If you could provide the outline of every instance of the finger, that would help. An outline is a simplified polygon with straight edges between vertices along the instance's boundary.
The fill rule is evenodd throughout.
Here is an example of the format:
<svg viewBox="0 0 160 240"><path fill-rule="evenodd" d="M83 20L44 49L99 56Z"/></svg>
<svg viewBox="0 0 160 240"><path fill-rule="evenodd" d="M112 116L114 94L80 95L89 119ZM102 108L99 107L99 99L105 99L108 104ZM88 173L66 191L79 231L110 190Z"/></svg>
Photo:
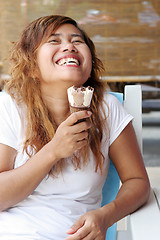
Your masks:
<svg viewBox="0 0 160 240"><path fill-rule="evenodd" d="M83 131L83 132L76 134L74 137L77 142L87 139L88 139L88 131Z"/></svg>
<svg viewBox="0 0 160 240"><path fill-rule="evenodd" d="M84 130L80 132L74 132L72 135L73 141L80 141L84 139L87 139L89 135L89 133L88 129L86 130Z"/></svg>
<svg viewBox="0 0 160 240"><path fill-rule="evenodd" d="M91 232L82 239L84 240L96 240L96 239L93 233ZM100 240L98 237L97 240Z"/></svg>
<svg viewBox="0 0 160 240"><path fill-rule="evenodd" d="M88 139L83 139L85 140L82 140L78 142L77 143L75 151L78 150L79 150L88 144Z"/></svg>
<svg viewBox="0 0 160 240"><path fill-rule="evenodd" d="M71 227L71 228L67 230L67 234L72 234L76 232L79 228L83 227L83 226L85 222L83 218L81 216Z"/></svg>
<svg viewBox="0 0 160 240"><path fill-rule="evenodd" d="M71 114L67 119L68 120L66 120L68 125L71 126L75 124L76 122L77 124L77 121L82 119L89 118L90 117L92 113L90 111L84 110L82 111L76 112Z"/></svg>
<svg viewBox="0 0 160 240"><path fill-rule="evenodd" d="M75 133L73 132L78 133L79 133L87 130L91 128L92 124L88 121L84 121L82 122L81 122L77 124L72 126L72 132Z"/></svg>
<svg viewBox="0 0 160 240"><path fill-rule="evenodd" d="M66 240L79 240L86 239L84 240L88 239L92 240L94 238L87 238L90 234L90 230L83 226L80 228L70 236L65 239Z"/></svg>

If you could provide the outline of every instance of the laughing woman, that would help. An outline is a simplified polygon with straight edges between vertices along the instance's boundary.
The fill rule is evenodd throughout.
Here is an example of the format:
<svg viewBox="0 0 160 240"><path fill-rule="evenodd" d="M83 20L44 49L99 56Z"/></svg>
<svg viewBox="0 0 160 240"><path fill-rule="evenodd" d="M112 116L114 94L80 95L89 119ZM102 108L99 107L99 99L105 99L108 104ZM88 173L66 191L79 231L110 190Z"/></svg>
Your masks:
<svg viewBox="0 0 160 240"><path fill-rule="evenodd" d="M0 95L0 235L0 240L23 240L35 239L46 240L81 240L104 240L108 227L128 214L134 211L147 201L150 188L148 179L132 125L132 118L112 95L105 93L106 87L105 83L100 80L100 76L103 70L103 65L96 55L94 45L85 32L80 29L75 21L68 17L55 15L40 18L27 25L20 38L14 45L11 51L10 59L12 64L11 71L11 78L5 85L5 89ZM85 110L70 114L67 92L66 90L73 85L77 87L83 86L90 86L94 88L94 92L90 111ZM112 202L101 208L101 198L103 185L108 171L109 157L111 158L119 174L122 184L116 199ZM91 121L77 121L88 117Z"/></svg>

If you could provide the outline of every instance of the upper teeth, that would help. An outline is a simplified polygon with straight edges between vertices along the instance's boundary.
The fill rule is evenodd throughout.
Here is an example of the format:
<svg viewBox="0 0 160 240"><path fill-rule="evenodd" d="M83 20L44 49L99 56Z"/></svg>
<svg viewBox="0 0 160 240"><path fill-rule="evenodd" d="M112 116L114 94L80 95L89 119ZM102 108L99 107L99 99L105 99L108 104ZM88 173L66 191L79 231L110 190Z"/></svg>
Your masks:
<svg viewBox="0 0 160 240"><path fill-rule="evenodd" d="M58 65L78 65L79 67L79 61L77 59L73 58L64 58L58 61Z"/></svg>

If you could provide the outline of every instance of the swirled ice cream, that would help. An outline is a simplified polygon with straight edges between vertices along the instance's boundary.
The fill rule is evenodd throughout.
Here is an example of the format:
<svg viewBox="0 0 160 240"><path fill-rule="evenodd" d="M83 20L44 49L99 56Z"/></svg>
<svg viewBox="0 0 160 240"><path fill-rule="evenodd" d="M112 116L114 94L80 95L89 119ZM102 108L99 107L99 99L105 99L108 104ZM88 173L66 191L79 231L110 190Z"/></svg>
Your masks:
<svg viewBox="0 0 160 240"><path fill-rule="evenodd" d="M88 109L89 110L93 94L94 90L95 89L89 86L87 87L77 87L73 86L69 88L68 89L67 91L69 103L70 105L70 110L72 112L70 113Z"/></svg>

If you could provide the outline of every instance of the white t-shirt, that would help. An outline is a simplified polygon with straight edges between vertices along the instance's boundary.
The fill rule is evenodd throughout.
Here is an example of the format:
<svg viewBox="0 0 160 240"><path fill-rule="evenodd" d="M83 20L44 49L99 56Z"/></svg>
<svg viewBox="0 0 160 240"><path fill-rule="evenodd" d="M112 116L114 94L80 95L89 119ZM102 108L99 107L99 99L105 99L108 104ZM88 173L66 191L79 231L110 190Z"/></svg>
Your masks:
<svg viewBox="0 0 160 240"><path fill-rule="evenodd" d="M105 161L103 169L103 174L101 175L99 171L95 173L95 163L92 153L90 153L90 160L87 166L86 166L81 169L75 170L68 157L67 162L62 174L57 177L46 176L33 193L24 200L7 210L0 213L0 240L33 240L37 239L42 240L64 240L67 236L66 232L80 216L89 211L97 209L101 206L102 194L102 190L107 174L109 163L108 153L109 147L133 118L124 109L120 102L115 97L110 94L106 94L105 97L107 104L104 104L107 117L108 115L107 123L109 127L109 137L105 133L102 140L102 150L105 157ZM0 142L17 150L17 155L14 168L19 167L27 161L28 157L25 153L22 153L24 138L25 140L25 128L26 124L25 119L25 107L18 107L14 100L5 92L0 92Z"/></svg>

